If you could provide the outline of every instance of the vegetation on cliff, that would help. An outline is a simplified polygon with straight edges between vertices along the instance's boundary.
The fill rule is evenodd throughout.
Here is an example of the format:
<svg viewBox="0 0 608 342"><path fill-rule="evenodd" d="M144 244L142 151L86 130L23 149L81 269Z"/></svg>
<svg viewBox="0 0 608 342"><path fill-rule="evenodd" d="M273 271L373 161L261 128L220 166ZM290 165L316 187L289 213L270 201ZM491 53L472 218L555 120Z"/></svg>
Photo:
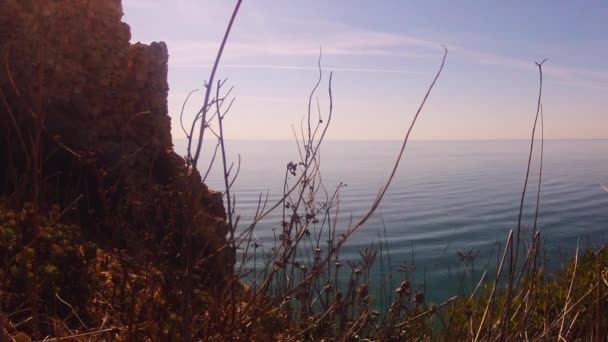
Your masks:
<svg viewBox="0 0 608 342"><path fill-rule="evenodd" d="M371 266L375 263L390 265L390 253L383 242L362 251L360 260L343 260L340 250L375 211L392 180L417 119L445 63L446 54L406 133L390 176L364 216L345 227L336 226L340 187L326 190L321 175L319 150L333 115L332 75L325 81L322 69L309 97L308 115L297 138L299 160L286 165L283 198L272 204L261 198L254 221L244 226L235 211L230 190L239 169L228 164L222 123L230 108L230 90L224 93L225 81L217 81L215 73L241 2L236 6L205 89L205 100L188 130L189 145L185 159L172 152L167 105L167 47L162 43L129 45L129 27L120 20L122 12L119 0L89 2L77 0L43 2L8 0L0 3L0 27L11 27L0 35L1 60L0 81L0 162L7 167L0 168L0 337L16 341L44 340L105 341L279 340L283 341L548 340L604 340L608 334L608 248L577 254L568 267L554 276L548 275L541 256L541 234L535 222L528 237L521 222L509 235L493 272L486 270L474 291L432 305L423 292L413 287L408 270L398 280L385 265L380 293L372 293ZM203 183L197 167L205 133L217 136L225 184L223 193L210 191ZM265 251L252 237L256 225L275 209L283 217L274 247ZM541 92L530 145L535 144L537 127L543 128ZM329 108L324 112L312 103L326 85ZM542 62L538 66L542 88Z"/></svg>
<svg viewBox="0 0 608 342"><path fill-rule="evenodd" d="M184 325L180 318L185 310L202 312L203 299L190 301L202 292L213 294L224 285L221 280L232 274L234 256L231 249L225 248L227 228L221 194L207 189L196 170L188 169L185 161L173 151L167 109L167 49L164 43L129 44L129 27L121 22L122 10L120 1L87 1L71 0L51 2L10 1L0 3L0 105L0 208L2 220L2 286L0 290L0 324L3 338L21 332L35 339L82 334L100 339L115 335L130 340L151 336L174 340ZM183 282L187 259L200 261L189 273L189 282ZM191 245L190 256L184 252L184 244ZM193 295L183 300L186 289Z"/></svg>

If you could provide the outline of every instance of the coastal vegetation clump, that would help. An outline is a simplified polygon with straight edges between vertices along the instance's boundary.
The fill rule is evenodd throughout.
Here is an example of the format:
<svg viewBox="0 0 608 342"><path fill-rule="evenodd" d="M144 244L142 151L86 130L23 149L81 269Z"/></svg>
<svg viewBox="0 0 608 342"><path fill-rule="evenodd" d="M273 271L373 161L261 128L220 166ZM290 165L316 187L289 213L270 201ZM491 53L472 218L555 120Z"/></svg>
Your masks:
<svg viewBox="0 0 608 342"><path fill-rule="evenodd" d="M448 53L446 47L440 64L409 126L405 128L402 144L385 181L363 215L346 223L339 220L341 192L347 184L328 189L323 181L320 150L333 118L332 73L324 73L319 55L318 78L308 97L307 116L293 132L298 154L285 166L281 199L273 202L261 194L253 221L242 223L233 189L241 164L229 161L224 126L233 100L230 87L215 75L240 7L238 0L208 79L204 85L204 100L192 123L178 122L189 140L185 158L180 157L167 145L166 112L156 96L166 91L166 67L150 61L168 57L163 43L128 46L116 1L91 6L109 20L98 28L114 40L118 29L122 48L116 53L130 56L129 63L111 62L112 73L127 72L124 88L130 95L152 94L152 101L115 98L112 90L106 98L131 109L119 122L119 133L94 130L91 121L110 126L121 113L90 118L68 105L53 87L57 60L38 60L51 46L38 47L32 55L2 43L0 137L19 143L0 145L1 177L0 198L0 340L15 341L481 341L607 340L608 334L608 248L577 252L563 269L550 273L543 250L542 229L537 223L542 180L529 184L535 142L541 141L541 177L544 116L542 108L542 62L537 63L540 84L521 201L519 220L497 252L496 267L486 267L470 290L431 304L428 293L414 285L412 265L404 265L400 273L394 272L388 243L383 239L361 251L358 259L346 259L343 252L352 236L364 228L388 190L406 150L411 133L444 67ZM281 213L272 246L259 245L253 232L273 213ZM56 13L79 15L77 3L66 0L51 4L40 16L42 31ZM523 199L533 185L537 196L535 221L527 230L522 219ZM211 168L219 163L224 187L221 192L212 192L203 184ZM0 5L1 13L16 13L16 20L27 24L31 18L19 18L20 6L35 5L10 1ZM217 139L212 161L203 166L200 157L209 135ZM21 60L40 67L40 73L28 73L18 68ZM72 127L91 130L91 136L67 136ZM16 30L14 39L26 39L31 32ZM131 131L128 126L140 121L145 129ZM73 116L70 122L60 122L67 111ZM475 253L459 255L471 263ZM322 95L327 98L325 111L320 104ZM380 278L372 274L373 267L380 268ZM154 110L148 110L142 103L153 103ZM105 90L104 85L93 89L96 94Z"/></svg>

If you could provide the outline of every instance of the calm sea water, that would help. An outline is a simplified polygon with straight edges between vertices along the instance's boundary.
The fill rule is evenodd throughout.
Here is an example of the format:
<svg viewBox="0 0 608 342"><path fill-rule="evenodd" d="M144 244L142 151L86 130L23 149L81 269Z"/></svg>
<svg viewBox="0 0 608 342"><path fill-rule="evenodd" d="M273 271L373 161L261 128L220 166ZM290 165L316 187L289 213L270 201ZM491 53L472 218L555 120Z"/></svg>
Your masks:
<svg viewBox="0 0 608 342"><path fill-rule="evenodd" d="M416 284L438 299L459 291L464 273L469 278L478 277L488 261L495 262L498 243L504 244L509 229L516 226L518 208L524 180L529 147L528 141L412 141L408 146L396 177L378 210L368 224L353 237L342 257L346 259L358 258L358 252L386 235L395 278L402 277L398 269L401 264L414 264L416 268ZM608 182L608 140L547 140L545 146L539 225L553 270L573 254L578 242L581 247L597 247L608 241L608 194L600 185ZM321 149L322 176L326 187L331 190L341 182L349 184L342 191L340 229L346 229L350 215L356 220L367 210L387 177L401 143L397 141L327 141ZM299 160L294 141L231 141L227 146L230 159L236 160L238 152L242 159L240 174L232 191L236 196L236 210L244 224L251 221L260 194L269 194L269 203L281 196L286 163ZM532 167L524 221L526 227L532 226L538 178L538 157ZM269 248L273 245L273 228L279 227L280 215L277 211L258 226L254 236ZM458 254L467 251L478 253L474 270L465 270ZM222 189L223 183L217 166L206 181L211 188ZM215 142L205 142L207 157L212 152ZM183 141L176 141L176 151L185 151ZM199 166L206 169L206 160Z"/></svg>

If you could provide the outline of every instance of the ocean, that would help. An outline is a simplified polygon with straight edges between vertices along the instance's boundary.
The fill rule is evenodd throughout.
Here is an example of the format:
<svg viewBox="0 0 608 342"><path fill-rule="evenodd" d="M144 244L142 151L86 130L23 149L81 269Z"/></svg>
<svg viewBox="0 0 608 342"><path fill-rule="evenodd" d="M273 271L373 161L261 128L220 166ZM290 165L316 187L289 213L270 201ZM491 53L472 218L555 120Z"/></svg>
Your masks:
<svg viewBox="0 0 608 342"><path fill-rule="evenodd" d="M361 250L381 241L389 247L391 272L397 285L405 267L414 266L416 271L407 275L414 278L414 285L427 293L427 298L437 300L470 288L479 278L484 268L494 269L499 246L504 246L509 229L516 227L529 150L529 141L519 140L487 141L410 141L394 180L379 208L367 224L354 235L341 255L345 261L357 259ZM538 225L541 232L549 270L553 272L574 255L576 248L601 247L608 239L608 194L601 185L608 182L608 140L545 140L544 145L543 170ZM400 146L401 141L325 141L321 149L321 174L325 188L330 192L342 182L348 185L341 190L338 232L346 230L351 219L356 221L367 211L389 174ZM241 169L231 192L236 198L236 214L240 216L239 227L244 228L253 218L260 194L269 197L269 204L281 198L286 164L300 160L295 141L227 141L228 161L236 161L241 155ZM534 220L538 182L540 142L536 142L525 205L523 224L525 232L529 232ZM256 226L255 240L270 249L274 243L274 229L280 227L281 214L279 209ZM211 189L223 190L219 158L206 181ZM198 168L205 170L216 142L204 141L204 154ZM371 277L378 277L389 268L385 259L382 271L375 267ZM175 150L185 155L185 142L177 140ZM476 255L472 265L465 263L462 255ZM387 284L378 280L375 285Z"/></svg>

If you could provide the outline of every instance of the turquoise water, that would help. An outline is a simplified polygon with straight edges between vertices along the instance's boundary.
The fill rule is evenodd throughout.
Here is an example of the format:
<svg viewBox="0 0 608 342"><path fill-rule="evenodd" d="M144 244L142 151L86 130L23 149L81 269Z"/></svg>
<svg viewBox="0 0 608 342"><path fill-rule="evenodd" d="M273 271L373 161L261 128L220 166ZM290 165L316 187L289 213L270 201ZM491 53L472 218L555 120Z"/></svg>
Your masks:
<svg viewBox="0 0 608 342"><path fill-rule="evenodd" d="M416 266L415 284L436 299L458 292L462 285L461 280L478 278L486 263L495 264L498 243L504 244L509 229L515 227L529 149L529 141L412 141L408 146L403 160L392 185L375 215L352 239L342 256L346 260L359 257L358 251L379 241L379 236L386 236L395 278L400 278L399 265L412 263ZM549 140L545 142L544 167L539 223L552 270L573 255L578 241L581 247L598 247L608 240L608 194L600 185L608 182L608 140ZM321 149L321 165L323 181L327 189L334 189L341 181L349 185L341 191L339 231L347 228L350 216L357 220L367 210L387 177L400 145L400 141L327 141ZM294 141L232 141L227 144L229 159L236 160L239 152L242 159L240 174L232 190L236 198L236 211L241 217L241 228L251 221L260 195L268 193L270 204L281 197L286 163L299 160ZM279 210L258 225L254 234L260 243L270 248L274 239L273 228L278 227L282 217ZM524 220L524 227L532 226L538 178L538 157L533 165ZM473 270L464 267L459 261L459 254L467 251L478 253ZM206 182L213 189L223 189L218 163ZM212 152L215 142L205 142L207 155ZM184 141L177 141L175 150L184 151ZM204 170L207 163L205 159L199 167Z"/></svg>

